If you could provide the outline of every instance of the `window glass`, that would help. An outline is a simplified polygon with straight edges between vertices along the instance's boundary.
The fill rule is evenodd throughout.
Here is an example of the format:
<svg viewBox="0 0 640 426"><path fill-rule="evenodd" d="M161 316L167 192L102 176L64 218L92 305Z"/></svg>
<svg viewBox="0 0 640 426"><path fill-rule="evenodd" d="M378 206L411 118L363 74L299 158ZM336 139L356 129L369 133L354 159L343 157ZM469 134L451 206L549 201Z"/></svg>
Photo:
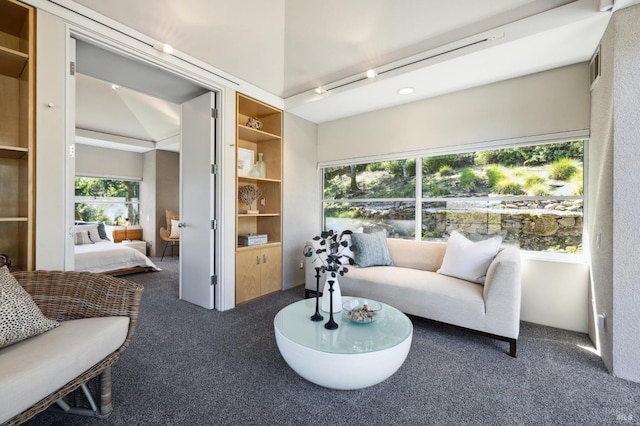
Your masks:
<svg viewBox="0 0 640 426"><path fill-rule="evenodd" d="M86 177L75 177L75 221L93 222L98 221L110 225L124 225L128 219L130 225L139 224L139 190L140 182L136 181Z"/></svg>
<svg viewBox="0 0 640 426"><path fill-rule="evenodd" d="M384 228L391 237L446 241L454 229L474 240L485 239L493 235L501 235L505 243L516 245L525 250L582 254L583 219L584 140L487 150L468 153L443 155L323 168L323 216L325 228L337 231L362 228L367 232ZM422 191L416 188L416 181L421 182ZM416 168L416 161L420 162L421 168Z"/></svg>

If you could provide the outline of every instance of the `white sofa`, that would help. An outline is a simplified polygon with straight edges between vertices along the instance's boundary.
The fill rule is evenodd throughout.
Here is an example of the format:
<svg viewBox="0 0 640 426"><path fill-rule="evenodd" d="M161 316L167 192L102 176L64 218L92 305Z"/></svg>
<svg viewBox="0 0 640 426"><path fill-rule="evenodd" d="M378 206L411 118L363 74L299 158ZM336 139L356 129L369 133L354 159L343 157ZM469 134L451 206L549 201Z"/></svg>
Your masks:
<svg viewBox="0 0 640 426"><path fill-rule="evenodd" d="M113 410L111 395L111 367L120 357L129 344L136 327L143 287L139 284L105 275L84 272L34 271L14 273L15 278L31 296L46 317L60 322L59 326L41 334L0 349L0 422L3 426L22 423L56 402L64 411L104 418L109 416ZM71 394L81 389L84 396Z"/></svg>
<svg viewBox="0 0 640 426"><path fill-rule="evenodd" d="M377 266L362 268L348 265L349 271L338 279L342 295L365 297L389 304L408 314L450 324L483 334L510 343L509 355L515 357L519 328L521 297L520 255L518 248L502 246L488 269L484 285L436 273L442 263L447 247L447 243L396 239L388 238L387 244L394 266ZM306 257L305 262L305 298L315 294L316 284L314 257ZM320 279L320 292L325 280L323 275ZM314 246L314 241L308 241L307 246Z"/></svg>

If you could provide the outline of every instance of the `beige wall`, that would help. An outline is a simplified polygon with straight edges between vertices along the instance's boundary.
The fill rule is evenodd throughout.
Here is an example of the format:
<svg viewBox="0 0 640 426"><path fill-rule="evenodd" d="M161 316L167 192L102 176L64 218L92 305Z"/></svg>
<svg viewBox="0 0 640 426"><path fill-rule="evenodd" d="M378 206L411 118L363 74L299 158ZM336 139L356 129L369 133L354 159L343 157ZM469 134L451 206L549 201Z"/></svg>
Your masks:
<svg viewBox="0 0 640 426"><path fill-rule="evenodd" d="M81 175L110 177L126 179L142 179L143 175L143 157L141 153L123 151L80 144L76 144L76 175Z"/></svg>
<svg viewBox="0 0 640 426"><path fill-rule="evenodd" d="M455 147L467 144L585 129L589 128L589 111L590 103L588 65L582 63L462 91L330 122L319 125L318 134L318 158L320 162L401 152L408 152L436 148Z"/></svg>
<svg viewBox="0 0 640 426"><path fill-rule="evenodd" d="M304 243L319 232L319 224L320 206L318 200L316 144L317 140L317 125L290 114L286 113L284 117L284 137L283 208L283 288L287 289L304 283L304 270L299 268L300 262L304 258L302 254Z"/></svg>
<svg viewBox="0 0 640 426"><path fill-rule="evenodd" d="M175 211L179 211L179 195L180 173L180 153L158 150L156 154L156 202L155 213L157 221L155 229L155 252L157 256L161 256L165 245L164 241L160 239L159 232L159 227L166 227L166 209L170 209ZM174 254L177 256L179 252L178 248L174 248ZM170 255L169 250L165 255Z"/></svg>
<svg viewBox="0 0 640 426"><path fill-rule="evenodd" d="M640 289L637 284L640 273L640 263L637 258L637 249L640 245L640 235L637 231L637 213L640 209L640 200L637 195L640 129L637 124L640 120L640 27L640 5L616 11L601 42L601 76L592 93L590 161L589 198L594 207L589 214L589 232L591 245L593 314L605 314L607 318L603 328L594 321L590 324L590 335L598 344L603 361L613 375L640 383L640 340L637 335L640 322Z"/></svg>

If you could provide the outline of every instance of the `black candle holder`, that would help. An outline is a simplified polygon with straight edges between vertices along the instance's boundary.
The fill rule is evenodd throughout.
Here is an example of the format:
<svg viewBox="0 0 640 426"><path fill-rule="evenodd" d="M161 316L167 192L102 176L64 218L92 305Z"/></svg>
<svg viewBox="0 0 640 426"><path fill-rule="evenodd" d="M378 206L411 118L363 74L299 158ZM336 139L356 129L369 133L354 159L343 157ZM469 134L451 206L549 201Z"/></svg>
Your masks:
<svg viewBox="0 0 640 426"><path fill-rule="evenodd" d="M330 294L330 312L329 321L323 326L327 329L333 330L338 328L338 324L334 321L333 312L333 293L334 289L333 288L334 280L328 280L329 289L328 290Z"/></svg>
<svg viewBox="0 0 640 426"><path fill-rule="evenodd" d="M319 313L319 284L320 272L321 268L319 267L315 267L316 273L315 278L316 276L316 289L315 296L316 300L315 307L315 313L309 318L313 321L321 321L325 318Z"/></svg>

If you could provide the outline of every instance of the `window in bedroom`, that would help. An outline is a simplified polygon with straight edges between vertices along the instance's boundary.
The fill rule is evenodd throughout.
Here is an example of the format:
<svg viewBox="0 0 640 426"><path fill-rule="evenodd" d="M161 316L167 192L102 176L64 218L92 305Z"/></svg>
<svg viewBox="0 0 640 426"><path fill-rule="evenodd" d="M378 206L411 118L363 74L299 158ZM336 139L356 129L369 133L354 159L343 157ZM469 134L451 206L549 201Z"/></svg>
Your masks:
<svg viewBox="0 0 640 426"><path fill-rule="evenodd" d="M326 229L384 228L392 237L447 241L452 230L458 230L473 240L481 240L493 235L501 235L506 244L514 244L527 251L582 254L583 218L584 140L513 147L364 164L327 167L323 169L323 194L324 224Z"/></svg>
<svg viewBox="0 0 640 426"><path fill-rule="evenodd" d="M122 180L106 178L75 176L75 221L102 222L108 225L124 225L127 218L130 225L139 224L139 204L140 182L133 180Z"/></svg>

